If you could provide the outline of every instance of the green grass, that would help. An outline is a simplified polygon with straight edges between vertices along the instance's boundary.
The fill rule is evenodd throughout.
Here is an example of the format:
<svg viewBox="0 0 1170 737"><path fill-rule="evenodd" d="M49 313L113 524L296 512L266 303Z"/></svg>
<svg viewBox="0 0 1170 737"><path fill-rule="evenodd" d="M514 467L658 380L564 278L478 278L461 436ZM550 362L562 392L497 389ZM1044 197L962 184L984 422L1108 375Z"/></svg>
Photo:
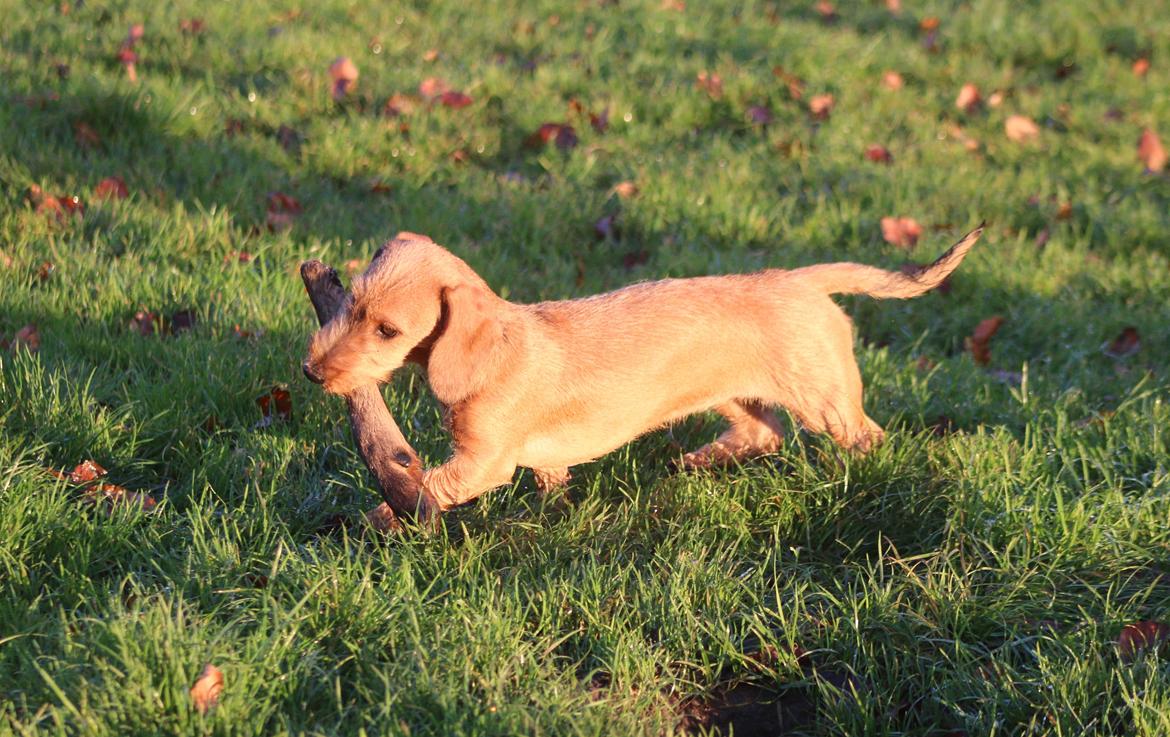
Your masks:
<svg viewBox="0 0 1170 737"><path fill-rule="evenodd" d="M41 349L0 351L0 734L658 734L678 729L687 704L749 681L804 709L785 729L808 734L1165 735L1170 729L1170 664L1152 650L1128 663L1113 645L1126 622L1170 619L1170 179L1143 173L1134 151L1143 126L1170 136L1170 5L1158 3L913 2L897 17L879 3L842 0L833 26L803 3L691 3L680 13L647 3L311 3L298 16L250 3L73 2L73 8L0 0L0 337L35 322ZM718 431L708 417L642 439L576 472L567 500L540 500L529 475L447 516L442 531L386 540L362 528L361 513L378 502L350 440L343 406L300 377L299 363L314 321L295 269L302 259L361 260L400 228L428 234L466 259L504 296L524 301L592 294L637 280L849 259L890 267L930 259L984 217L990 229L944 294L903 303L842 300L855 320L869 413L889 430L889 442L865 459L841 458L824 439L796 434L775 458L713 474L675 475L670 460ZM406 372L384 392L411 441L431 464L449 448L423 377ZM87 457L110 469L110 481L159 499L157 511L91 508L43 468L67 469ZM390 121L376 114L388 96L439 75L475 102ZM194 310L195 328L174 336L139 336L128 324L140 310ZM829 121L814 122L772 68L778 65L837 101ZM58 223L24 201L30 184L86 202L85 217ZM202 717L186 693L206 661L220 666L227 682L218 708ZM890 214L916 217L928 231L909 255L881 241L879 219ZM344 53L362 70L355 94L340 106L329 98L328 62ZM962 349L978 321L1004 316L988 371ZM523 145L543 122L572 122L581 142L569 152ZM292 390L293 418L264 428L254 399L279 383ZM265 229L266 193L292 194L305 209L286 233ZM1005 91L1004 104L964 116L953 104L963 82ZM134 85L115 57L129 24L145 23ZM1028 114L1042 126L1039 142L1020 146L1003 136L1005 117ZM1129 324L1139 329L1142 349L1129 359L1110 359L1101 348ZM101 205L92 192L105 176L123 176L131 197ZM603 134L567 111L570 98L611 120ZM693 84L702 69L722 76L725 95L715 101ZM939 52L925 48L918 22L940 17ZM599 241L592 224L614 214L620 236ZM867 144L888 146L893 165L865 161ZM972 154L947 131L956 123L981 144ZM303 137L299 152L280 146L281 124ZM768 105L774 122L752 126L749 106ZM203 35L180 33L179 19L204 17ZM75 141L78 122L100 135L96 148ZM904 74L904 90L881 87L884 69ZM609 193L625 179L641 188L630 200ZM1144 79L1129 70L1142 54L1154 63ZM930 431L944 415L954 432Z"/></svg>

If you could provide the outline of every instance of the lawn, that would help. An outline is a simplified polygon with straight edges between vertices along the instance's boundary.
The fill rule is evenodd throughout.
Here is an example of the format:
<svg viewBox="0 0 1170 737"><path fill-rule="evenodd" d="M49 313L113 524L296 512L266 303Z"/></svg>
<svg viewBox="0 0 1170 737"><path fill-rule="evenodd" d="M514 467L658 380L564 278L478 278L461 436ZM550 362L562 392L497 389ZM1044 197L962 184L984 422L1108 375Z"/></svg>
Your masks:
<svg viewBox="0 0 1170 737"><path fill-rule="evenodd" d="M1159 169L1152 136L1170 136L1170 5L1164 2L905 2L771 3L675 2L197 3L0 1L0 565L0 734L658 735L713 730L738 734L1167 735L1170 726L1170 574L1170 177ZM794 431L777 455L723 471L679 474L671 461L719 432L717 417L700 417L642 438L575 472L565 494L542 499L528 474L445 517L439 529L386 536L362 518L379 500L351 440L343 403L302 378L300 364L315 322L296 267L317 257L350 274L398 229L425 233L466 259L502 296L519 301L580 297L641 280L851 260L892 268L929 261L982 219L988 231L946 289L909 302L839 299L854 319L868 413L888 430L888 442L864 458L844 456L826 439ZM404 371L383 391L394 415L429 465L445 459L449 443L421 372ZM208 662L224 676L218 702L203 713L189 691ZM108 470L103 487L68 476L86 459ZM360 76L333 83L330 62L349 56ZM891 217L914 219L919 238L889 232ZM969 341L983 320L1003 318L990 341Z"/></svg>

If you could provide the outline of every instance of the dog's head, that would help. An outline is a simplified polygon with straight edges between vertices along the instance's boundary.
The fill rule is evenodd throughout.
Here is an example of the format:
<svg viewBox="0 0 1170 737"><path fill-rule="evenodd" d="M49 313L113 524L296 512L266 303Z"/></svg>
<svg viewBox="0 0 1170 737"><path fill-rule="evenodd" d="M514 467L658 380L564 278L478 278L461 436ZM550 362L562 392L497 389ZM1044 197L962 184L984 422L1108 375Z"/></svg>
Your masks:
<svg viewBox="0 0 1170 737"><path fill-rule="evenodd" d="M377 250L368 269L354 280L349 299L341 312L313 336L303 368L307 377L320 384L330 393L344 395L363 385L387 382L393 372L409 360L426 366L429 383L439 400L449 405L473 393L481 386L502 345L504 329L500 314L502 302L465 262L424 236L403 232Z"/></svg>

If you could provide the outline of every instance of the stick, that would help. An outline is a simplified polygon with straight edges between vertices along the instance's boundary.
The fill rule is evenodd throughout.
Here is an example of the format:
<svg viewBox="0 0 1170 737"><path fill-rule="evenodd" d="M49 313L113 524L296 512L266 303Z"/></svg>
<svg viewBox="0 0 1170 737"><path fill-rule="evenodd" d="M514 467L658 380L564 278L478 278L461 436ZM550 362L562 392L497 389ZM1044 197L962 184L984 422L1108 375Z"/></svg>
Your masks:
<svg viewBox="0 0 1170 737"><path fill-rule="evenodd" d="M393 527L399 518L430 519L437 511L437 507L426 497L421 484L423 471L421 459L407 441L390 413L377 387L370 385L359 388L346 396L352 430L360 455L373 476L385 503L366 515L375 523ZM341 310L346 298L345 290L335 270L318 260L302 262L300 273L319 322L323 326Z"/></svg>

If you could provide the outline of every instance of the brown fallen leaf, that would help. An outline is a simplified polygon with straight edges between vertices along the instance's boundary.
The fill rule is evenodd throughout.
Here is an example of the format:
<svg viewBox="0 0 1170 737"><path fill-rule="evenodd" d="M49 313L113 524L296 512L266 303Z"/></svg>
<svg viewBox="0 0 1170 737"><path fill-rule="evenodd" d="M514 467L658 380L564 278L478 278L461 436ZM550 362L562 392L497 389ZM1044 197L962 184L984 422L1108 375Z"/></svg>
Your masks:
<svg viewBox="0 0 1170 737"><path fill-rule="evenodd" d="M367 523L376 531L383 534L393 533L401 531L403 526L387 503L384 502L373 509L366 512L364 516Z"/></svg>
<svg viewBox="0 0 1170 737"><path fill-rule="evenodd" d="M540 148L552 142L561 150L566 151L576 147L578 140L575 131L571 125L556 123L545 123L535 132L526 139L526 145L531 148Z"/></svg>
<svg viewBox="0 0 1170 737"><path fill-rule="evenodd" d="M429 48L423 55L423 60L428 63L432 63L436 61L440 58L440 51L435 48Z"/></svg>
<svg viewBox="0 0 1170 737"><path fill-rule="evenodd" d="M30 353L34 353L38 352L41 344L41 340L37 326L30 323L19 329L14 335L10 343L11 350L15 351L21 348L25 349Z"/></svg>
<svg viewBox="0 0 1170 737"><path fill-rule="evenodd" d="M170 333L177 334L188 331L194 328L196 323L196 316L193 310L187 309L181 309L171 314L168 327Z"/></svg>
<svg viewBox="0 0 1170 737"><path fill-rule="evenodd" d="M1146 172L1160 172L1165 168L1167 161L1167 155L1160 139L1154 130L1150 128L1144 128L1138 143L1138 157L1145 166Z"/></svg>
<svg viewBox="0 0 1170 737"><path fill-rule="evenodd" d="M461 109L470 105L474 102L471 97L462 92L449 90L439 95L437 99L442 106L454 109Z"/></svg>
<svg viewBox="0 0 1170 737"><path fill-rule="evenodd" d="M629 199L635 197L639 194L639 187L632 181L626 180L613 185L612 192L622 199Z"/></svg>
<svg viewBox="0 0 1170 737"><path fill-rule="evenodd" d="M889 12L895 15L900 14L902 10L902 5L901 0L885 0L886 7Z"/></svg>
<svg viewBox="0 0 1170 737"><path fill-rule="evenodd" d="M974 83L966 83L961 87L955 103L956 108L965 113L970 114L976 112L982 104L982 97L979 89Z"/></svg>
<svg viewBox="0 0 1170 737"><path fill-rule="evenodd" d="M250 263L254 258L252 253L245 251L233 251L225 255L222 262L226 265L234 263L243 264Z"/></svg>
<svg viewBox="0 0 1170 737"><path fill-rule="evenodd" d="M886 89L894 91L904 88L904 79L902 75L896 71L888 70L883 73L882 80L882 84Z"/></svg>
<svg viewBox="0 0 1170 737"><path fill-rule="evenodd" d="M335 101L341 101L354 89L359 76L359 70L349 57L338 57L330 64L329 73L333 84L332 89L332 96Z"/></svg>
<svg viewBox="0 0 1170 737"><path fill-rule="evenodd" d="M94 190L94 199L102 201L127 199L129 193L125 182L119 177L108 177L100 181Z"/></svg>
<svg viewBox="0 0 1170 737"><path fill-rule="evenodd" d="M90 482L107 475L107 471L93 460L87 459L76 465L72 471L67 475L68 480L75 484L82 484Z"/></svg>
<svg viewBox="0 0 1170 737"><path fill-rule="evenodd" d="M190 18L188 19L181 19L179 25L179 29L181 33L194 36L200 35L204 33L206 29L205 21L201 18Z"/></svg>
<svg viewBox="0 0 1170 737"><path fill-rule="evenodd" d="M890 244L907 249L912 248L917 242L922 233L922 227L913 218L905 217L883 217L880 222L883 239Z"/></svg>
<svg viewBox="0 0 1170 737"><path fill-rule="evenodd" d="M1116 338L1103 347L1103 350L1106 355L1116 359L1126 358L1135 354L1140 350L1141 346L1140 336L1136 327L1132 326L1126 326Z"/></svg>
<svg viewBox="0 0 1170 737"><path fill-rule="evenodd" d="M437 97L450 89L448 84L442 79L437 77L429 77L420 82L418 89L419 94L426 99L432 99Z"/></svg>
<svg viewBox="0 0 1170 737"><path fill-rule="evenodd" d="M589 119L590 125L598 134L605 133L608 128L609 122L609 109L608 107L600 113L589 113Z"/></svg>
<svg viewBox="0 0 1170 737"><path fill-rule="evenodd" d="M1005 97L1004 91L996 90L989 95L987 99L987 105L992 108L999 108L1004 101Z"/></svg>
<svg viewBox="0 0 1170 737"><path fill-rule="evenodd" d="M156 500L149 494L142 492L135 492L111 483L99 482L85 487L81 492L84 497L93 503L105 503L113 506L121 504L138 507L147 512L152 511L157 505Z"/></svg>
<svg viewBox="0 0 1170 737"><path fill-rule="evenodd" d="M211 663L207 663L204 667L202 672L190 690L190 696L197 711L201 714L205 714L216 706L224 686L224 677L221 671Z"/></svg>
<svg viewBox="0 0 1170 737"><path fill-rule="evenodd" d="M12 267L14 262L13 258L6 252L0 249L0 267L8 269Z"/></svg>
<svg viewBox="0 0 1170 737"><path fill-rule="evenodd" d="M1132 67L1132 71L1136 77L1146 77L1150 67L1150 62L1148 58L1144 57L1140 57L1133 62Z"/></svg>
<svg viewBox="0 0 1170 737"><path fill-rule="evenodd" d="M287 421L291 418L292 408L291 396L288 390L279 386L274 386L268 393L257 398L256 403L260 407L263 418L260 423L259 427L266 427L276 421Z"/></svg>
<svg viewBox="0 0 1170 737"><path fill-rule="evenodd" d="M818 0L814 7L823 22L827 24L834 24L838 19L838 15L834 4L828 0Z"/></svg>
<svg viewBox="0 0 1170 737"><path fill-rule="evenodd" d="M1009 116L1005 121L1004 126L1005 133L1008 139L1014 142L1021 143L1027 142L1037 139L1040 133L1040 129L1034 121L1029 117L1017 114Z"/></svg>
<svg viewBox="0 0 1170 737"><path fill-rule="evenodd" d="M296 217L302 212L302 208L298 200L291 196L280 192L269 192L267 199L267 209L266 220L268 229L273 232L280 232L291 227Z"/></svg>
<svg viewBox="0 0 1170 737"><path fill-rule="evenodd" d="M148 337L152 335L156 332L162 332L162 324L160 316L152 312L145 310L139 310L130 321L129 326L130 330L144 337Z"/></svg>
<svg viewBox="0 0 1170 737"><path fill-rule="evenodd" d="M967 338L965 342L967 348L976 364L983 366L989 365L991 359L990 346L990 341L1005 320L1000 316L994 316L985 319L977 325L972 335Z"/></svg>
<svg viewBox="0 0 1170 737"><path fill-rule="evenodd" d="M382 110L383 117L391 117L408 116L414 113L418 108L421 102L418 98L400 93L393 93L386 102Z"/></svg>
<svg viewBox="0 0 1170 737"><path fill-rule="evenodd" d="M281 147L287 152L295 156L299 154L304 139L302 135L295 129L285 124L281 124L278 129L276 135L277 140Z"/></svg>
<svg viewBox="0 0 1170 737"><path fill-rule="evenodd" d="M131 83L137 83L138 77L136 70L136 63L138 60L138 55L131 47L124 45L120 48L116 58L123 64L127 77Z"/></svg>
<svg viewBox="0 0 1170 737"><path fill-rule="evenodd" d="M873 162L878 163L890 164L893 160L892 155L888 149L880 145L875 144L867 147L864 154L866 159Z"/></svg>
<svg viewBox="0 0 1170 737"><path fill-rule="evenodd" d="M699 90L706 92L711 99L718 99L722 97L723 91L723 82L721 76L716 73L704 70L697 73L696 86Z"/></svg>
<svg viewBox="0 0 1170 737"><path fill-rule="evenodd" d="M1170 625L1165 623L1147 620L1125 625L1120 634L1117 645L1120 657L1125 660L1131 660L1147 649L1155 649L1170 638Z"/></svg>
<svg viewBox="0 0 1170 737"><path fill-rule="evenodd" d="M790 99L794 101L799 101L803 99L805 83L803 79L785 69L784 67L777 65L772 68L772 74L786 84L787 89Z"/></svg>
<svg viewBox="0 0 1170 737"><path fill-rule="evenodd" d="M835 97L831 94L822 94L811 97L808 102L808 109L813 118L817 120L828 120L835 104Z"/></svg>
<svg viewBox="0 0 1170 737"><path fill-rule="evenodd" d="M74 132L74 140L80 148L90 150L100 147L101 143L101 136L91 125L83 121L76 121L73 126Z"/></svg>

